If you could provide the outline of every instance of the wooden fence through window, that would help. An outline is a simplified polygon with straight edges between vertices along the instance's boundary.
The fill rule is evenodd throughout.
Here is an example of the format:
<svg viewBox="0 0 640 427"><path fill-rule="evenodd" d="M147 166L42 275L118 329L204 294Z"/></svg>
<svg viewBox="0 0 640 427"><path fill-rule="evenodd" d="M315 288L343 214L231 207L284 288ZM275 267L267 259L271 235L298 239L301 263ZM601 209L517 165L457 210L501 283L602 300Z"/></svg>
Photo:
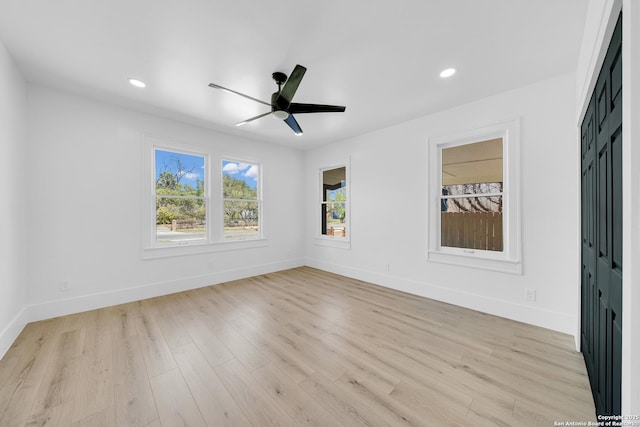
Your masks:
<svg viewBox="0 0 640 427"><path fill-rule="evenodd" d="M503 251L503 235L502 212L441 212L441 246L497 251Z"/></svg>

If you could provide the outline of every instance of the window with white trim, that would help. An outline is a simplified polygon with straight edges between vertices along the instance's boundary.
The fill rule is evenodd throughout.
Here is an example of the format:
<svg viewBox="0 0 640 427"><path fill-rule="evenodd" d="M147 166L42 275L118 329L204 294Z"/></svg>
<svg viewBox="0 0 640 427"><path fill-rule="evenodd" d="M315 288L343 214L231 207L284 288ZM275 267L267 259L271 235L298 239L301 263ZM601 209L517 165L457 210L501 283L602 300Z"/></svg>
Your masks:
<svg viewBox="0 0 640 427"><path fill-rule="evenodd" d="M520 274L522 269L520 254L520 245L519 124L516 120L448 136L429 140L430 191L429 204L429 260Z"/></svg>
<svg viewBox="0 0 640 427"><path fill-rule="evenodd" d="M346 238L348 234L347 223L347 174L345 166L321 170L321 210L320 221L321 235L336 238Z"/></svg>
<svg viewBox="0 0 640 427"><path fill-rule="evenodd" d="M502 215L503 209L503 138L494 139L442 148L441 153L441 187L440 246L474 250L503 251Z"/></svg>
<svg viewBox="0 0 640 427"><path fill-rule="evenodd" d="M144 135L142 172L144 193L142 203L142 255L144 259L151 259L268 246L263 230L262 167L257 161L233 160L235 156L222 156L207 146L195 146L160 139L150 135Z"/></svg>
<svg viewBox="0 0 640 427"><path fill-rule="evenodd" d="M207 166L208 162L205 154L181 151L172 151L168 149L154 148L155 206L155 246L185 245L191 243L200 243L209 241L209 235L207 230L209 201L207 180L208 174Z"/></svg>
<svg viewBox="0 0 640 427"><path fill-rule="evenodd" d="M260 222L261 204L259 187L260 175L260 168L258 164L227 160L222 160L222 187L224 218L223 223L223 235L225 239L244 239L257 238L261 236Z"/></svg>

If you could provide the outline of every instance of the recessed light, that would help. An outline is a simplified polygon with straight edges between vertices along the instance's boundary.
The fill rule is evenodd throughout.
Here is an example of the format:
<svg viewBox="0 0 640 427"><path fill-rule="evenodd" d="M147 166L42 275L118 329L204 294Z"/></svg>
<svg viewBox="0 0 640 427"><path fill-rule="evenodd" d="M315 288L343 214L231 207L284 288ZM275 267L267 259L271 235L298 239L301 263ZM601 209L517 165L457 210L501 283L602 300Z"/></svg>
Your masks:
<svg viewBox="0 0 640 427"><path fill-rule="evenodd" d="M129 78L128 80L130 84L136 87L141 88L145 88L146 86L147 85L143 82L137 79L133 78Z"/></svg>
<svg viewBox="0 0 640 427"><path fill-rule="evenodd" d="M445 78L452 76L456 71L457 70L453 68L449 68L444 70L440 73L440 77Z"/></svg>

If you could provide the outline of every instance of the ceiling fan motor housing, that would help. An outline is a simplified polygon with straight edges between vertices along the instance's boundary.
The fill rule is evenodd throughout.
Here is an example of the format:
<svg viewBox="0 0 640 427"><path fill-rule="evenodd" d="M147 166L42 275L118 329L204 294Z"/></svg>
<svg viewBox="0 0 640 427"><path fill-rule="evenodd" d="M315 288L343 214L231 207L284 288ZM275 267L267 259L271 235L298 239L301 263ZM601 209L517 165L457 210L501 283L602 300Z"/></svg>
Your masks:
<svg viewBox="0 0 640 427"><path fill-rule="evenodd" d="M287 112L289 106L285 99L279 98L280 92L274 92L271 97L271 103L272 115L277 118L282 120L286 119L289 115L288 110Z"/></svg>

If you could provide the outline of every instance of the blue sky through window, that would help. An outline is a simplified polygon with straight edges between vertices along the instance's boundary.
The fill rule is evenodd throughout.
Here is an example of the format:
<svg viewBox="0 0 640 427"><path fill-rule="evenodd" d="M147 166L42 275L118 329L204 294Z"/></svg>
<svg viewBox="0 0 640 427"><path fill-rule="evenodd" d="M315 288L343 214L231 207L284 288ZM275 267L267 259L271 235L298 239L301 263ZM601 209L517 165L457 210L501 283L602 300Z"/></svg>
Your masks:
<svg viewBox="0 0 640 427"><path fill-rule="evenodd" d="M169 151L165 151L157 149L155 152L155 178L158 179L161 173L167 171L173 174L177 174L179 165L180 165L183 172L179 182L183 185L189 185L195 188L197 180L205 181L205 157L201 156Z"/></svg>
<svg viewBox="0 0 640 427"><path fill-rule="evenodd" d="M223 175L228 175L236 179L243 181L253 189L257 189L257 181L259 173L258 165L254 164L222 160L222 167Z"/></svg>

